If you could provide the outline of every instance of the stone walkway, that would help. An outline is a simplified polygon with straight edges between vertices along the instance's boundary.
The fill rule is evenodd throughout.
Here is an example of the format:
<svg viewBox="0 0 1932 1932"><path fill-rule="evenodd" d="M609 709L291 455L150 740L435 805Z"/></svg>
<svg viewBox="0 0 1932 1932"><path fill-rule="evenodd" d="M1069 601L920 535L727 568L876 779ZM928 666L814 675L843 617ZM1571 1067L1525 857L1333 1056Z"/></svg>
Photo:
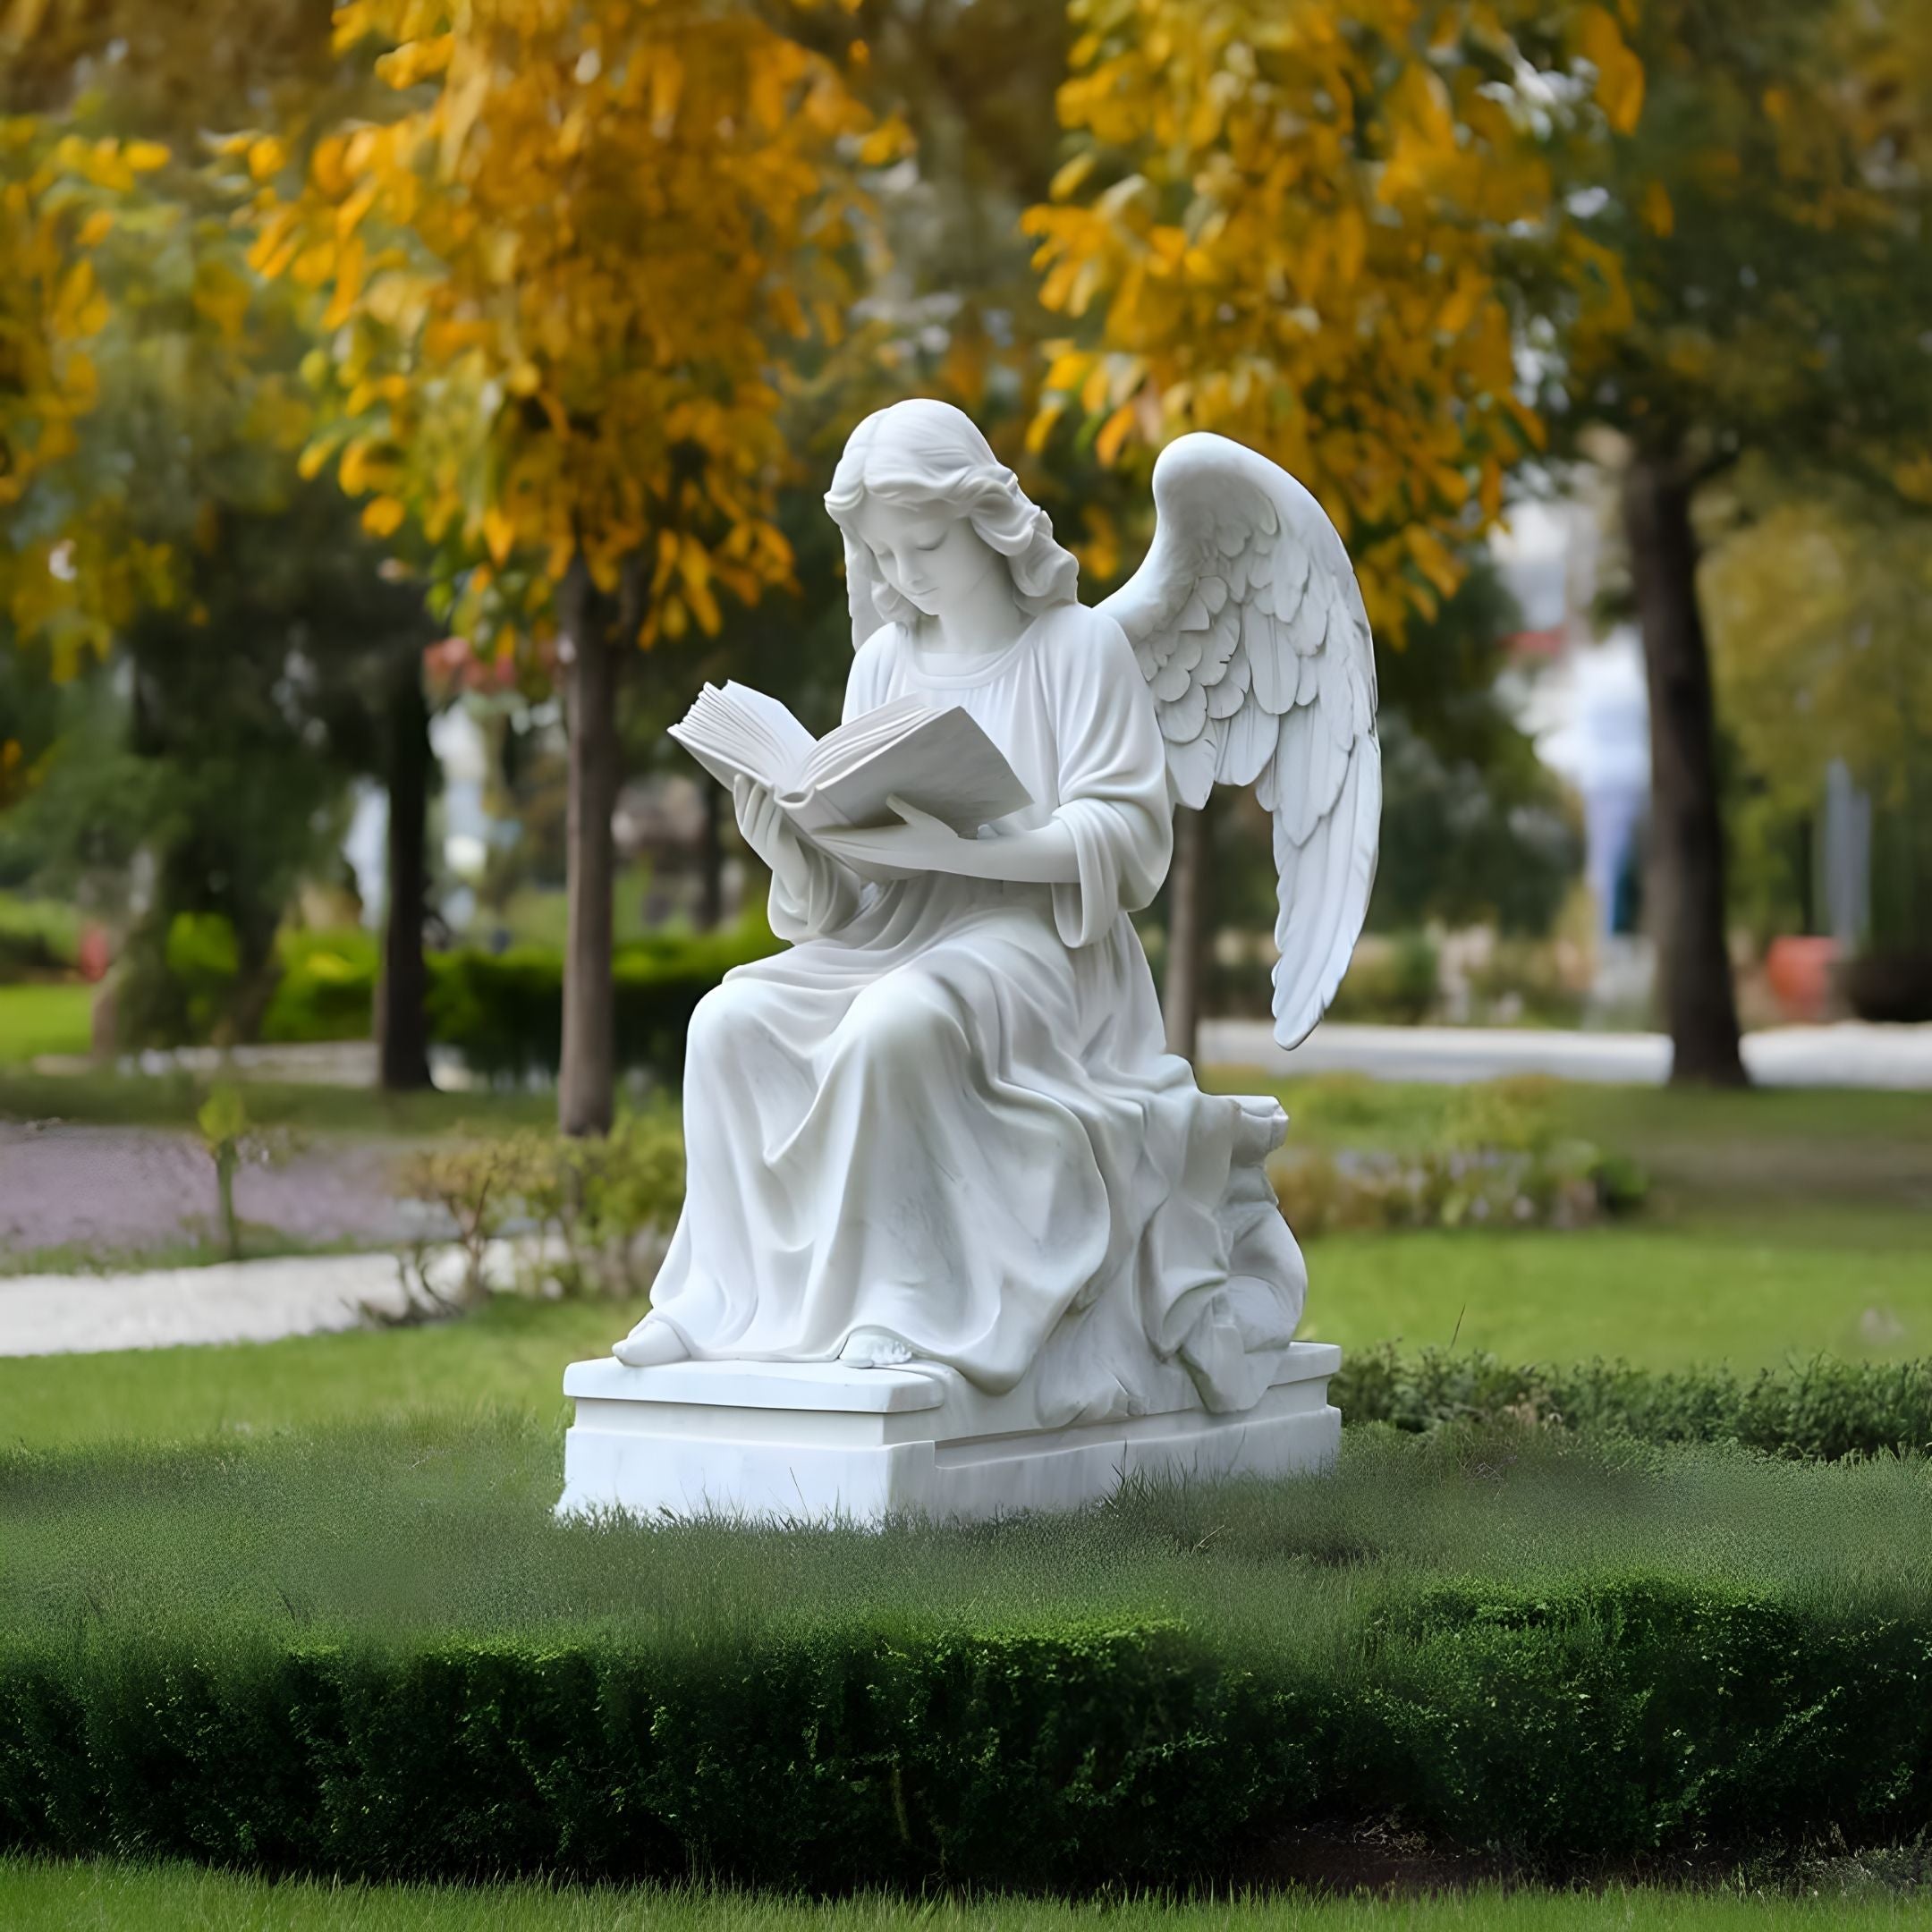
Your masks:
<svg viewBox="0 0 1932 1932"><path fill-rule="evenodd" d="M360 1326L363 1303L395 1314L405 1306L395 1256L384 1253L296 1257L131 1274L0 1276L0 1356L84 1353L218 1342L258 1341Z"/></svg>
<svg viewBox="0 0 1932 1932"><path fill-rule="evenodd" d="M1227 1020L1203 1022L1199 1054L1204 1064L1253 1067L1281 1076L1354 1072L1382 1079L1456 1084L1531 1072L1589 1082L1657 1086L1668 1079L1671 1046L1665 1035L1510 1029L1368 1026L1326 1023L1292 1053L1277 1048L1267 1021ZM1745 1036L1742 1054L1752 1080L1767 1087L1828 1087L1932 1090L1932 1026L1843 1023L1767 1030Z"/></svg>

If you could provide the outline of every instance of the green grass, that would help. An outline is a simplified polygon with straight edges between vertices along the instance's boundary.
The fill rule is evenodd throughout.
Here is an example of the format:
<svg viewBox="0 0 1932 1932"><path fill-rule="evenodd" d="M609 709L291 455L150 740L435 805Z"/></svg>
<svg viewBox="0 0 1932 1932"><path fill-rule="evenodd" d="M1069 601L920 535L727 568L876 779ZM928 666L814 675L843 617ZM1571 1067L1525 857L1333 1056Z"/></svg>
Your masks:
<svg viewBox="0 0 1932 1932"><path fill-rule="evenodd" d="M1355 1348L1384 1341L1487 1349L1511 1361L1578 1361L1598 1354L1658 1368L1726 1361L1742 1371L1826 1352L1853 1360L1892 1360L1932 1354L1932 1246L1911 1216L1890 1209L1835 1233L1771 1230L1754 1238L1737 1229L1614 1226L1580 1233L1341 1234L1309 1245L1310 1294L1303 1334ZM499 1403L546 1422L561 1413L560 1375L568 1360L603 1353L642 1310L600 1302L542 1303L504 1301L457 1325L301 1337L281 1342L35 1359L0 1359L0 1441L46 1445L94 1442L123 1433L156 1440L191 1439L218 1430L297 1428L412 1408L445 1411Z"/></svg>
<svg viewBox="0 0 1932 1932"><path fill-rule="evenodd" d="M84 1054L91 1045L90 1013L96 988L85 984L33 983L0 986L0 1065L22 1063L43 1055Z"/></svg>
<svg viewBox="0 0 1932 1932"><path fill-rule="evenodd" d="M763 1637L853 1625L989 1634L1171 1624L1258 1669L1275 1663L1349 1674L1375 1655L1367 1635L1384 1609L1453 1580L1525 1593L1628 1581L1738 1591L1832 1621L1919 1615L1932 1601L1932 1489L1924 1463L1781 1464L1721 1449L1648 1450L1549 1433L1419 1438L1371 1429L1351 1436L1334 1475L1289 1482L1130 1489L1100 1510L964 1529L909 1523L884 1530L749 1529L726 1523L558 1525L549 1513L562 1482L560 1432L513 1416L388 1422L242 1443L0 1457L0 1625L14 1641L126 1643L221 1628L225 1640L320 1642L414 1632L496 1637L623 1631L625 1642L735 1647Z"/></svg>
<svg viewBox="0 0 1932 1932"><path fill-rule="evenodd" d="M1489 1892L1394 1902L1249 1896L1195 1902L1148 1901L1084 1905L1039 1901L868 1898L818 1903L740 1893L513 1885L470 1887L341 1885L243 1877L187 1868L0 1860L0 1917L13 1932L126 1932L165 1926L171 1932L1755 1932L1772 1926L1868 1932L1932 1925L1932 1903L1835 1896L1805 1901L1612 1888L1597 1893Z"/></svg>
<svg viewBox="0 0 1932 1932"><path fill-rule="evenodd" d="M565 1412L560 1378L568 1361L602 1353L640 1317L642 1307L601 1302L545 1303L503 1299L470 1318L451 1324L313 1335L275 1342L32 1358L0 1358L0 1445L72 1446L125 1437L161 1442L301 1428L409 1411L465 1414L481 1407L502 1407L547 1424Z"/></svg>
<svg viewBox="0 0 1932 1932"><path fill-rule="evenodd" d="M1650 1174L1664 1216L1735 1218L1739 1212L1785 1214L1825 1202L1856 1207L1885 1205L1932 1209L1932 1097L1920 1093L1836 1089L1723 1090L1568 1083L1533 1078L1502 1083L1546 1107L1555 1130L1638 1160ZM1278 1082L1251 1070L1209 1068L1203 1083L1223 1091L1274 1092L1290 1114L1289 1149L1419 1151L1437 1143L1476 1089L1338 1074Z"/></svg>
<svg viewBox="0 0 1932 1932"><path fill-rule="evenodd" d="M1600 1355L1656 1368L1721 1362L1749 1369L1825 1352L1855 1360L1932 1355L1932 1245L1926 1219L1894 1208L1835 1232L1831 1218L1810 1231L1614 1226L1572 1233L1335 1234L1309 1247L1310 1290L1302 1334L1354 1347L1377 1342L1487 1349L1512 1361L1574 1361Z"/></svg>

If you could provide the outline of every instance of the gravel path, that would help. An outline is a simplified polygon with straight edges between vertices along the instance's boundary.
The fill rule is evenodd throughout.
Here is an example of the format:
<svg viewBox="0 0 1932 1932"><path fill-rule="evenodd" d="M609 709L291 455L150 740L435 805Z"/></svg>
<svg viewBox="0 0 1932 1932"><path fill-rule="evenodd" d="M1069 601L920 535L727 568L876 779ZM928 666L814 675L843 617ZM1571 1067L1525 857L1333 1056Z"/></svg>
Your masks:
<svg viewBox="0 0 1932 1932"><path fill-rule="evenodd" d="M169 1130L0 1123L0 1255L68 1246L109 1253L190 1241L215 1228L219 1206L213 1165L197 1134ZM278 1164L243 1166L235 1179L236 1207L242 1219L309 1241L366 1241L371 1248L402 1241L434 1225L423 1206L398 1199L393 1178L400 1150L380 1142L335 1140L300 1148Z"/></svg>

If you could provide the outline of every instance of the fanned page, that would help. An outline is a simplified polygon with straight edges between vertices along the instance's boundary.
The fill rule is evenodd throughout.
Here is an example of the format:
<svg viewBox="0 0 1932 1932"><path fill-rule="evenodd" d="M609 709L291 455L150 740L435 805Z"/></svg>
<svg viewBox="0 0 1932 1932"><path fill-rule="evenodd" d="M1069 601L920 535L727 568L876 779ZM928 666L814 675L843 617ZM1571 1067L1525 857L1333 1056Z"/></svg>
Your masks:
<svg viewBox="0 0 1932 1932"><path fill-rule="evenodd" d="M733 682L719 690L708 685L671 734L727 787L740 775L770 786L782 808L806 834L838 826L877 826L896 822L886 799L895 795L966 835L1031 803L1030 794L975 720L961 708L935 709L915 695L902 698L851 720L816 741L784 705L768 696Z"/></svg>

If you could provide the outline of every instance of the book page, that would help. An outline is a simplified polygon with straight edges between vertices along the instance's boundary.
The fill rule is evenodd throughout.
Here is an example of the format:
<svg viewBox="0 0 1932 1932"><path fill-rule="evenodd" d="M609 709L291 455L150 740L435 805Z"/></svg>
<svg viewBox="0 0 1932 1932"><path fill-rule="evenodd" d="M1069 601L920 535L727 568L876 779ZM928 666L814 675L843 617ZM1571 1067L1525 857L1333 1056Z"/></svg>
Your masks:
<svg viewBox="0 0 1932 1932"><path fill-rule="evenodd" d="M818 742L782 701L736 682L727 682L720 695L736 706L761 728L775 750L767 781L775 786L795 782Z"/></svg>
<svg viewBox="0 0 1932 1932"><path fill-rule="evenodd" d="M894 794L937 818L964 836L1031 803L1030 794L978 723L962 708L934 710L922 707L898 734L869 746L851 766L819 782L809 793L786 795L780 801L807 833L839 825L881 826L898 822L886 800Z"/></svg>

